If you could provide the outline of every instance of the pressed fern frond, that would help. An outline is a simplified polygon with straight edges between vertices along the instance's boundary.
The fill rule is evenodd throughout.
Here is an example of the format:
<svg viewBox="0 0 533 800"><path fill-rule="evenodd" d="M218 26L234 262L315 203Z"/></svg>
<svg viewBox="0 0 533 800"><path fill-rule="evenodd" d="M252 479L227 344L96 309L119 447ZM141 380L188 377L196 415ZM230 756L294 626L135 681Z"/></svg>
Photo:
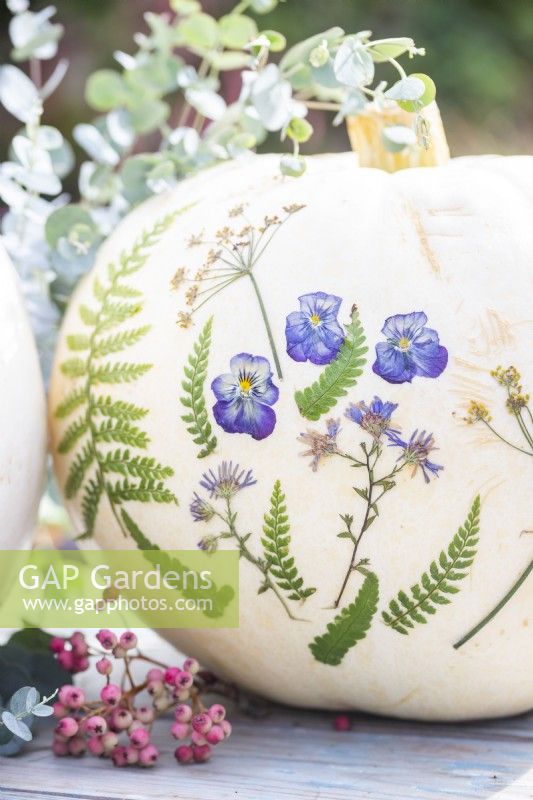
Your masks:
<svg viewBox="0 0 533 800"><path fill-rule="evenodd" d="M75 356L66 360L60 367L64 375L78 382L56 409L56 416L65 420L78 411L76 419L68 426L58 446L60 454L75 451L65 483L65 495L71 498L82 492L82 515L85 527L84 537L92 536L99 505L103 496L107 497L113 514L125 535L130 533L116 507L128 501L173 503L178 500L165 485L165 480L173 475L172 468L158 463L154 458L139 455L135 450L146 450L150 437L136 424L147 415L147 410L133 403L111 397L98 391L99 384L119 385L136 381L150 369L152 365L127 361L118 362L107 358L131 348L147 334L151 327L145 326L116 330L139 313L143 307L142 292L124 282L146 263L151 249L182 210L157 222L152 229L142 234L131 249L122 253L117 264L108 264L107 279L97 278L93 281L93 303L79 308L80 318L87 330L67 336L67 346L74 353L83 353L83 357ZM123 480L112 484L108 479L109 473L118 473ZM121 444L127 447L110 449L110 444ZM132 303L131 298L141 298Z"/></svg>
<svg viewBox="0 0 533 800"><path fill-rule="evenodd" d="M364 570L365 580L354 602L343 609L327 627L327 632L315 638L308 646L317 661L334 666L339 665L347 652L366 636L376 612L379 598L379 584L377 576L372 572ZM359 572L364 572L361 567Z"/></svg>
<svg viewBox="0 0 533 800"><path fill-rule="evenodd" d="M289 534L290 527L287 512L286 499L278 479L274 485L269 513L265 514L263 530L264 536L261 540L269 573L273 576L279 588L286 592L291 600L304 601L317 590L313 587L305 588L303 578L299 575L293 558L289 553L290 542L291 538Z"/></svg>
<svg viewBox="0 0 533 800"><path fill-rule="evenodd" d="M428 615L435 614L439 605L449 604L451 600L447 595L457 594L460 589L456 584L467 576L469 568L473 563L477 550L480 513L480 497L476 496L465 523L459 529L446 550L441 552L438 561L432 561L428 572L424 572L419 583L412 586L409 594L402 590L389 604L389 612L382 612L383 622L401 634L408 634L410 629L414 628L415 623L426 624Z"/></svg>
<svg viewBox="0 0 533 800"><path fill-rule="evenodd" d="M212 431L212 427L208 418L204 393L204 385L206 379L212 328L212 316L206 323L193 347L193 351L188 357L188 364L184 367L185 379L181 385L185 394L180 398L180 402L189 412L180 418L187 424L187 431L192 435L194 443L203 446L197 457L202 458L210 454L216 448L217 440Z"/></svg>
<svg viewBox="0 0 533 800"><path fill-rule="evenodd" d="M351 314L351 321L346 327L346 337L337 356L323 371L317 381L307 388L295 391L295 400L301 415L310 420L317 420L337 403L338 399L346 395L348 389L354 386L362 372L366 360L365 355L368 349L365 344L366 339L357 309L354 305Z"/></svg>

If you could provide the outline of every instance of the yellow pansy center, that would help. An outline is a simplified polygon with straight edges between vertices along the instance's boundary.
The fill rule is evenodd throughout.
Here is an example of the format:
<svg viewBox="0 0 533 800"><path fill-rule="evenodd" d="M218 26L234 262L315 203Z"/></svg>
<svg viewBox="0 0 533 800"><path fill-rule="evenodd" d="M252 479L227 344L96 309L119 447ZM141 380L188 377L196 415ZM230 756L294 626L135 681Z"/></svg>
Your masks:
<svg viewBox="0 0 533 800"><path fill-rule="evenodd" d="M241 378L239 381L239 385L242 393L247 394L249 393L252 387L251 381L247 378Z"/></svg>
<svg viewBox="0 0 533 800"><path fill-rule="evenodd" d="M310 318L311 323L315 326L317 326L321 321L319 315L315 313Z"/></svg>
<svg viewBox="0 0 533 800"><path fill-rule="evenodd" d="M410 342L408 338L404 337L401 337L398 342L398 345L401 350L404 351L408 350L410 346Z"/></svg>

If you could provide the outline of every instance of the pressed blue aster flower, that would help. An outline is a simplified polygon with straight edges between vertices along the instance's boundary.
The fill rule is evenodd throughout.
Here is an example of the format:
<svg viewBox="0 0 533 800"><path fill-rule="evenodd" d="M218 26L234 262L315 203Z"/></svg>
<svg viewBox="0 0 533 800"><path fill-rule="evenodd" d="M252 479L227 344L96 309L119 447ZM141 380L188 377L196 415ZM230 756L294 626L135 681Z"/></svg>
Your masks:
<svg viewBox="0 0 533 800"><path fill-rule="evenodd" d="M356 404L351 403L345 413L345 416L356 423L373 437L376 441L380 439L383 434L392 433L398 433L398 431L390 427L391 416L399 405L391 402L383 402L379 397L375 396L373 400L369 405L362 401Z"/></svg>
<svg viewBox="0 0 533 800"><path fill-rule="evenodd" d="M340 430L340 420L330 419L326 421L326 434L309 428L305 433L301 433L298 439L310 448L300 454L305 457L311 456L311 467L313 471L317 470L320 460L338 452L336 440L338 434Z"/></svg>
<svg viewBox="0 0 533 800"><path fill-rule="evenodd" d="M242 353L233 357L230 362L230 373L221 375L214 379L211 386L217 400L213 410L216 421L228 433L247 433L258 441L272 434L276 421L276 415L271 406L278 400L279 390L272 382L272 373L269 361L263 357Z"/></svg>
<svg viewBox="0 0 533 800"><path fill-rule="evenodd" d="M438 473L444 468L429 460L428 456L432 450L437 449L435 446L433 435L424 431L419 433L415 430L407 443L395 432L386 433L390 441L389 446L398 447L403 451L397 461L403 461L407 465L412 466L412 478L415 474L420 466L425 482L428 483L431 475L438 477Z"/></svg>
<svg viewBox="0 0 533 800"><path fill-rule="evenodd" d="M189 506L189 509L194 521L208 522L214 515L215 511L211 505L204 499L195 492L192 500Z"/></svg>
<svg viewBox="0 0 533 800"><path fill-rule="evenodd" d="M320 365L328 364L336 357L345 338L344 332L337 320L337 316L342 299L334 295L330 295L323 292L316 292L299 296L300 310L290 313L286 320L286 331L287 353L292 359L302 362L308 360L315 364Z"/></svg>
<svg viewBox="0 0 533 800"><path fill-rule="evenodd" d="M216 473L211 469L202 475L201 486L208 490L211 498L223 498L228 499L232 497L241 490L255 484L257 482L253 477L252 470L241 470L237 463L234 467L233 462L224 461L219 465Z"/></svg>
<svg viewBox="0 0 533 800"><path fill-rule="evenodd" d="M424 312L413 312L406 314L397 314L386 319L382 331L388 341L376 344L376 359L372 368L375 373L390 383L411 382L415 376L435 378L442 373L448 363L448 350L439 344L439 336L435 330L425 327L428 318Z"/></svg>

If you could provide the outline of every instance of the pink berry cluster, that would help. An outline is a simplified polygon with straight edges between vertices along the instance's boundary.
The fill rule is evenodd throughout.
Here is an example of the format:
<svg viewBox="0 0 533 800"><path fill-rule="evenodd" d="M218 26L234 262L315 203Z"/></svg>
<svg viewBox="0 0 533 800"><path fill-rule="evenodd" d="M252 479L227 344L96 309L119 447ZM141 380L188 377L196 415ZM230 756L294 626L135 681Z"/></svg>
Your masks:
<svg viewBox="0 0 533 800"><path fill-rule="evenodd" d="M218 702L205 708L200 697L207 691L212 692L216 679L209 673L202 673L196 659L187 658L181 667L164 665L154 661L139 651L137 637L132 631L127 631L118 636L110 630L100 630L96 637L102 650L87 648L85 657L98 656L94 667L105 680L97 699L88 701L83 690L73 685L64 685L59 691L58 701L54 705L54 714L58 722L54 732L53 751L56 756L80 756L87 752L95 756L110 758L115 766L153 766L159 758L159 751L151 741L152 728L157 717L173 708L175 719L170 730L173 737L181 742L175 751L176 760L181 764L205 762L211 757L213 747L231 735L231 725L226 718L226 708ZM141 660L149 665L143 681L134 683L130 665ZM123 668L123 679L117 683L111 682L111 674L118 662ZM59 660L62 654L71 650L59 647L55 636L50 645ZM136 703L139 694L144 691L150 695L151 702L141 705ZM78 643L85 640L82 634L75 635L60 642Z"/></svg>
<svg viewBox="0 0 533 800"><path fill-rule="evenodd" d="M87 670L90 664L89 659L89 647L83 633L76 631L69 637L65 638L57 636L52 637L49 644L51 650L55 655L61 667L72 674L80 673Z"/></svg>

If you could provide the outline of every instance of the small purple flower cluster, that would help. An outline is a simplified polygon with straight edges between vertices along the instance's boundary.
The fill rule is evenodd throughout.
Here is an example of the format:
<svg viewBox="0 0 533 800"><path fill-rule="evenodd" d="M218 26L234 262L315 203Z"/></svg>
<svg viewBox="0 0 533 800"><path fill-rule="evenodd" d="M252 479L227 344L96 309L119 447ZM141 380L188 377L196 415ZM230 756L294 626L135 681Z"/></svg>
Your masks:
<svg viewBox="0 0 533 800"><path fill-rule="evenodd" d="M52 748L56 756L81 756L86 752L98 757L109 758L116 767L137 765L143 767L153 767L159 759L159 751L151 741L152 726L157 716L175 706L175 722L171 729L172 736L180 741L190 737L190 743L179 745L174 754L179 763L204 762L210 758L213 746L228 738L231 733L231 725L227 720L225 707L218 703L205 709L199 698L213 676L200 672L198 661L188 657L181 667L154 666L148 669L144 680L136 686L131 676L130 663L136 660L151 661L137 650L137 636L131 631L126 631L119 636L107 629L101 629L96 637L102 649L95 670L106 679L97 700L88 701L83 690L70 684L60 687L58 700L54 705L54 714L57 720ZM112 658L123 663L125 675L129 682L112 683L110 679L113 668ZM152 698L151 704L135 705L134 700L144 688ZM53 637L49 646L58 658L64 650L60 649L57 637ZM82 633L77 632L75 641L79 644L84 640L88 655L93 655Z"/></svg>

